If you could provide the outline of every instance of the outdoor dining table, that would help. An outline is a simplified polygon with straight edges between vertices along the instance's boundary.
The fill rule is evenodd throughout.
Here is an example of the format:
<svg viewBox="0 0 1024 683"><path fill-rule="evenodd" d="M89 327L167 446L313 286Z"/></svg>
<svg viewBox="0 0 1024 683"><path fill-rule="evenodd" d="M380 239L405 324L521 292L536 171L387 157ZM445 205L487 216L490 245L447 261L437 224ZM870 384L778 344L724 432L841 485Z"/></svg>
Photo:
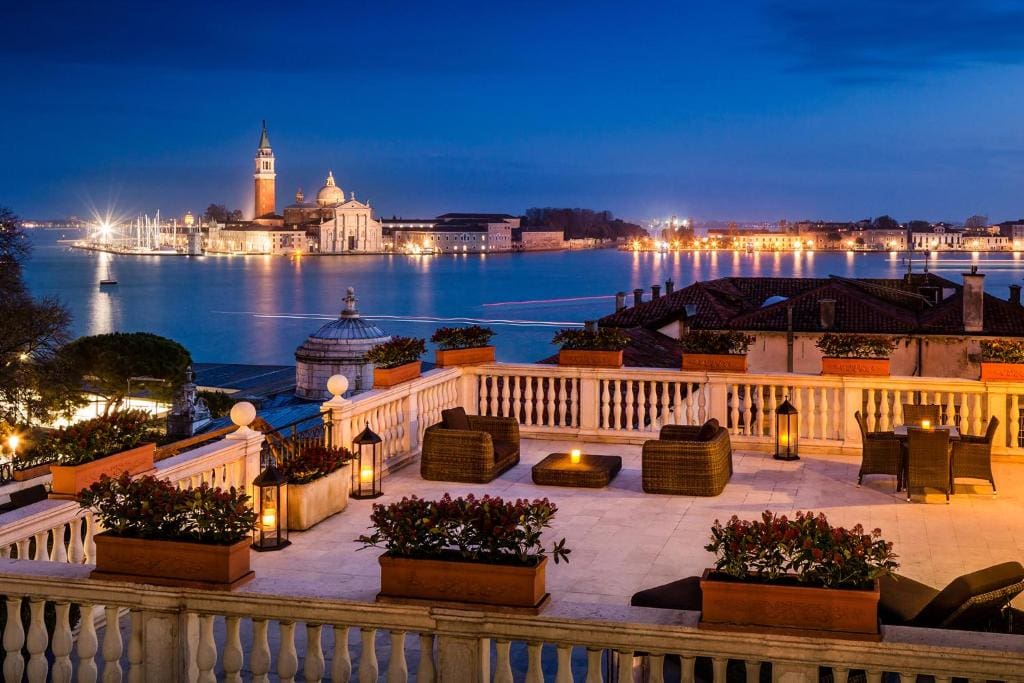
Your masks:
<svg viewBox="0 0 1024 683"><path fill-rule="evenodd" d="M904 490L908 478L909 464L908 435L908 427L921 427L918 425L895 425L893 428L893 433L901 442L903 455L902 459L901 474L897 486L897 490ZM938 425L928 428L931 430L945 430L949 432L950 441L957 441L961 438L958 428L952 425Z"/></svg>

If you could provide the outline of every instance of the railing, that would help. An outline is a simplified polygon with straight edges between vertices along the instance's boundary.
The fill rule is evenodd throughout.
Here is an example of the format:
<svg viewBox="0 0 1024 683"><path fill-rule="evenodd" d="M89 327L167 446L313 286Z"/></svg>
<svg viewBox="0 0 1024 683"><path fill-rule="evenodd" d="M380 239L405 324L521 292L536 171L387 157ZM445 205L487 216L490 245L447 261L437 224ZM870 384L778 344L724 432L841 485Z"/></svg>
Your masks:
<svg viewBox="0 0 1024 683"><path fill-rule="evenodd" d="M628 681L642 675L655 682L680 672L682 681L705 680L716 683L732 680L818 681L824 676L840 682L863 676L874 683L883 679L915 682L918 676L1013 682L1024 680L1024 640L1016 636L960 632L951 640L949 632L884 627L881 643L803 637L720 632L696 628L696 613L634 608L561 605L542 617L354 602L280 591L279 582L254 583L248 591L232 593L129 585L88 580L88 567L0 560L0 578L8 599L4 634L4 680L58 681L103 679L149 681L240 681L243 674L255 681L293 681L300 673L304 679L376 682L383 674L389 682L476 681Z"/></svg>
<svg viewBox="0 0 1024 683"><path fill-rule="evenodd" d="M331 411L325 411L316 415L301 419L275 428L258 418L252 426L260 431L264 437L261 460L265 465L271 458L279 463L296 456L304 447L314 445L332 447L334 442L334 432Z"/></svg>

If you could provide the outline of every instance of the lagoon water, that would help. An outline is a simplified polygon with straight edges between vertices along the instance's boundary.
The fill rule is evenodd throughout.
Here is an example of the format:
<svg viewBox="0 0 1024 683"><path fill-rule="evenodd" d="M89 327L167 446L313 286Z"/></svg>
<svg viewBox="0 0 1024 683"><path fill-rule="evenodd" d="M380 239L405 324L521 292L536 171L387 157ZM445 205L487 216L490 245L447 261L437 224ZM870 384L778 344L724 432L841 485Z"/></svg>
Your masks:
<svg viewBox="0 0 1024 683"><path fill-rule="evenodd" d="M34 250L25 275L35 296L57 296L72 310L76 335L115 331L149 331L179 340L201 362L292 364L294 349L319 326L338 315L347 286L355 287L360 311L390 334L428 337L437 326L477 322L494 327L499 361L534 361L555 352L549 339L563 323L577 323L613 312L615 292L642 288L649 299L651 285L672 278L678 287L700 280L726 276L802 276L899 277L907 270L903 255L883 253L821 252L794 253L688 252L667 254L622 252L611 250L448 256L202 256L130 256L75 250L58 241L81 237L76 231L31 230ZM1002 253L980 254L958 253L931 256L928 269L956 281L973 264L986 274L986 290L1005 299L1010 283L1022 283L1024 254ZM100 279L117 278L118 286L99 288ZM924 259L917 254L913 269L921 271Z"/></svg>

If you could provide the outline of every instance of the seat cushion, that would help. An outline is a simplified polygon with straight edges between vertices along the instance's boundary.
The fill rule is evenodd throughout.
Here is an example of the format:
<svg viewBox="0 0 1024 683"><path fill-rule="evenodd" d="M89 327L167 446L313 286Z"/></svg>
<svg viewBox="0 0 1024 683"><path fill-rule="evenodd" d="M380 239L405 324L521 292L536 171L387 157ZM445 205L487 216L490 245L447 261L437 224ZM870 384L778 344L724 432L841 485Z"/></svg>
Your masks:
<svg viewBox="0 0 1024 683"><path fill-rule="evenodd" d="M700 577L692 576L659 586L643 590L634 594L630 601L631 606L669 609L699 611L702 607L702 592L700 586Z"/></svg>
<svg viewBox="0 0 1024 683"><path fill-rule="evenodd" d="M493 446L495 462L499 462L514 455L518 451L518 447L515 443L493 440Z"/></svg>
<svg viewBox="0 0 1024 683"><path fill-rule="evenodd" d="M950 583L927 604L914 619L915 624L925 626L938 626L961 607L970 598L1004 588L1024 580L1024 566L1017 562L1005 562L974 572L959 577Z"/></svg>
<svg viewBox="0 0 1024 683"><path fill-rule="evenodd" d="M880 589L879 615L883 623L893 625L902 625L910 622L939 594L938 590L909 578L901 576L888 575L879 579Z"/></svg>
<svg viewBox="0 0 1024 683"><path fill-rule="evenodd" d="M471 430L468 416L463 407L457 407L455 408L443 410L441 414L444 428L458 430Z"/></svg>
<svg viewBox="0 0 1024 683"><path fill-rule="evenodd" d="M701 427L696 436L696 440L701 441L709 441L717 435L719 428L719 424L716 418L712 418L705 422Z"/></svg>

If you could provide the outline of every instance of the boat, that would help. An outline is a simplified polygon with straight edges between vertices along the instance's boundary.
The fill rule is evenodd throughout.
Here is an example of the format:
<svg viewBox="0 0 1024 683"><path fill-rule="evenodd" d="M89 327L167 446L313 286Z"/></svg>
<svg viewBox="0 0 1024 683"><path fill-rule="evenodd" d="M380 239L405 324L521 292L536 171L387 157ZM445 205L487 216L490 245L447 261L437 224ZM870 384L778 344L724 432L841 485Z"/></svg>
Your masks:
<svg viewBox="0 0 1024 683"><path fill-rule="evenodd" d="M99 284L102 286L106 286L117 285L118 281L115 279L101 279Z"/></svg>

